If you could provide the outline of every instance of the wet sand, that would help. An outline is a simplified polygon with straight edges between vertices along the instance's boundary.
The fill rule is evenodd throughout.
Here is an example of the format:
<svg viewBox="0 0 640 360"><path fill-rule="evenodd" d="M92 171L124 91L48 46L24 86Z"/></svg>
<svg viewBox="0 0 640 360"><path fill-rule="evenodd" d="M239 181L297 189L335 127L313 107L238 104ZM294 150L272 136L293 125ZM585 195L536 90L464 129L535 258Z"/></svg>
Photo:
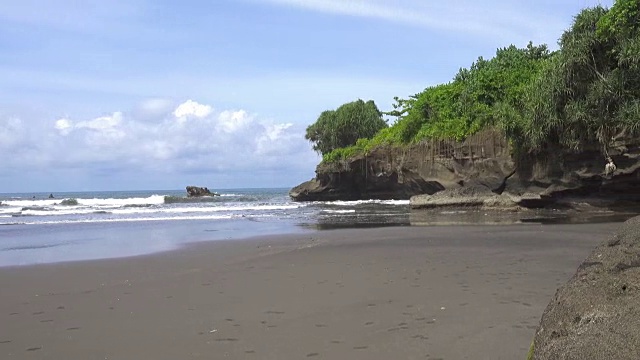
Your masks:
<svg viewBox="0 0 640 360"><path fill-rule="evenodd" d="M619 224L399 227L324 231L315 233L196 244L176 251L140 257L9 268L0 268L0 358L5 359L467 359L524 359L541 315L557 287L566 282L593 247L615 230Z"/></svg>

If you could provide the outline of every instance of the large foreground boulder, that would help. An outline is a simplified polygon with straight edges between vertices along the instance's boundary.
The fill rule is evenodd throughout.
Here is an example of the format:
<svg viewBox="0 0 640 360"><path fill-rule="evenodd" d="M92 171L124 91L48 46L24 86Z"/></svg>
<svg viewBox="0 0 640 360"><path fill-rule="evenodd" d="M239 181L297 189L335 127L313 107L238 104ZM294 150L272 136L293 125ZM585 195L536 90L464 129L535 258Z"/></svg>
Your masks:
<svg viewBox="0 0 640 360"><path fill-rule="evenodd" d="M569 282L560 288L544 312L534 339L532 359L557 360L613 359L620 360L640 360L640 216L627 221L620 230L603 244L597 247L592 253L579 267L576 273Z"/></svg>

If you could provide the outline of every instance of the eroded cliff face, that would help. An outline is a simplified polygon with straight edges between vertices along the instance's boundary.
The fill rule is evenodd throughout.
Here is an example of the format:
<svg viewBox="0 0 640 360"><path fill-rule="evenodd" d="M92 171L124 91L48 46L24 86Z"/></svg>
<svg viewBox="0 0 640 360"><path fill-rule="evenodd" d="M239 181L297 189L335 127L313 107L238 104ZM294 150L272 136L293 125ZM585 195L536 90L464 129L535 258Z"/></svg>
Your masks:
<svg viewBox="0 0 640 360"><path fill-rule="evenodd" d="M605 175L606 160L597 144L579 153L575 153L557 149L548 149L544 155L514 159L509 146L500 132L491 130L479 133L462 142L442 141L433 141L401 147L382 147L375 149L365 156L359 156L337 163L318 165L315 178L290 190L291 199L299 201L357 200L362 199L408 199L412 196L422 194L432 194L441 190L472 186L476 188L483 187L497 194L505 192L516 195L533 194L548 198L567 196L620 196L626 199L640 199L640 138L618 139L608 152L618 169L611 175Z"/></svg>

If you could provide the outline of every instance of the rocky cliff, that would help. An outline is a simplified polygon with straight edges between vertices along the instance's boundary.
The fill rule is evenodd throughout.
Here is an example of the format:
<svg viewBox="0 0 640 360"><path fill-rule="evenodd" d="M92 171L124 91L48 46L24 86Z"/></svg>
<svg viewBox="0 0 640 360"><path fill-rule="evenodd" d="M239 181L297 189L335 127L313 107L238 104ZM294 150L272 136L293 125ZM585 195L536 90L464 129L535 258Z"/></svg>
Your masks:
<svg viewBox="0 0 640 360"><path fill-rule="evenodd" d="M606 160L597 145L579 152L550 148L540 155L515 158L505 138L499 131L487 130L470 137L463 142L443 141L431 141L400 147L385 146L374 149L367 154L338 162L318 165L315 178L290 190L291 198L298 201L346 200L367 199L406 199L419 194L432 194L441 190L465 187L484 188L496 194L507 193L515 195L529 194L551 199L564 196L596 196L613 197L620 195L627 199L640 197L640 138L621 138L614 141L609 153L617 167L612 175L605 175Z"/></svg>
<svg viewBox="0 0 640 360"><path fill-rule="evenodd" d="M559 289L545 310L535 336L530 359L551 360L615 359L620 360L632 360L640 359L640 216L627 221L620 231L594 250L590 256L582 263L570 281Z"/></svg>

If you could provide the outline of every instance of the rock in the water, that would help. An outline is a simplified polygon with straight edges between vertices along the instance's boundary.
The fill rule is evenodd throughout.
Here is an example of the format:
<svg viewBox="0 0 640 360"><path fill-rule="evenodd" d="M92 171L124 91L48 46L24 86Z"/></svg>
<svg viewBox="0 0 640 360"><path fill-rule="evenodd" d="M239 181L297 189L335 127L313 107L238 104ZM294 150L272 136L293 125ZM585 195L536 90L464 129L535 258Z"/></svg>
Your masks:
<svg viewBox="0 0 640 360"><path fill-rule="evenodd" d="M559 289L544 312L534 339L532 359L545 360L562 359L566 360L599 359L634 360L640 359L640 216L627 221L618 232L606 242L598 246L580 266L570 281Z"/></svg>
<svg viewBox="0 0 640 360"><path fill-rule="evenodd" d="M218 194L210 192L210 191L207 187L187 186L186 189L187 193L189 197L212 196L218 195Z"/></svg>

